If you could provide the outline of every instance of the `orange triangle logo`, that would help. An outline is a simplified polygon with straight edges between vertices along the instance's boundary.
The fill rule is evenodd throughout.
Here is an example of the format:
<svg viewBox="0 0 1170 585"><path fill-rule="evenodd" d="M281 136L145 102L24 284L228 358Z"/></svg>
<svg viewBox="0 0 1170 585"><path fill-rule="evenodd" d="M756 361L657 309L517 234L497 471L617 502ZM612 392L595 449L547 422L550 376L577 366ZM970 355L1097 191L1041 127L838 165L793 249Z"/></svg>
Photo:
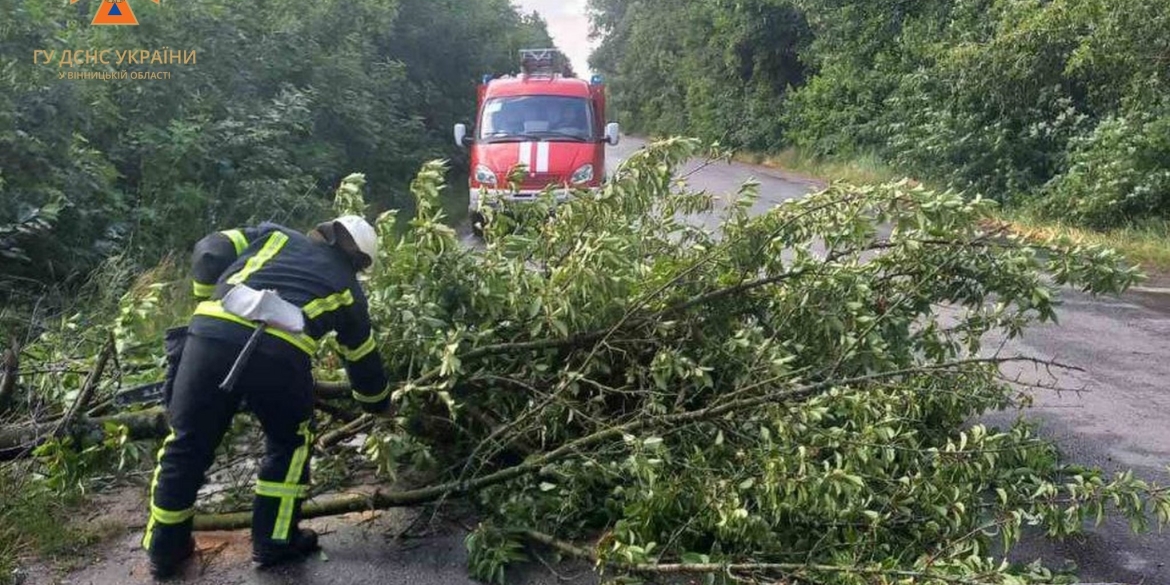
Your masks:
<svg viewBox="0 0 1170 585"><path fill-rule="evenodd" d="M103 0L101 5L91 24L96 25L138 25L138 22L131 8L128 0Z"/></svg>

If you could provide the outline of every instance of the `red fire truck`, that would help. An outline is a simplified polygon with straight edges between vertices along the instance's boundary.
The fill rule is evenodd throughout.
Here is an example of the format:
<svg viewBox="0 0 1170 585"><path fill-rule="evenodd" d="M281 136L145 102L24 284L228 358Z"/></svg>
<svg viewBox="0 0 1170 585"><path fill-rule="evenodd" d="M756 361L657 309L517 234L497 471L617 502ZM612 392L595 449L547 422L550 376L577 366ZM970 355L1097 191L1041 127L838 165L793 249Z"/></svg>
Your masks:
<svg viewBox="0 0 1170 585"><path fill-rule="evenodd" d="M618 123L605 123L605 87L597 75L589 81L562 76L561 56L555 49L527 49L520 51L522 71L519 75L494 78L485 76L478 88L477 122L473 137L463 123L455 125L454 136L457 146L471 148L470 213L476 233L483 228L483 206L497 206L499 202L532 200L545 189L551 187L557 202L570 197L573 188L598 188L605 176L605 146L618 144L620 132ZM523 165L523 178L516 184L508 180L516 165Z"/></svg>

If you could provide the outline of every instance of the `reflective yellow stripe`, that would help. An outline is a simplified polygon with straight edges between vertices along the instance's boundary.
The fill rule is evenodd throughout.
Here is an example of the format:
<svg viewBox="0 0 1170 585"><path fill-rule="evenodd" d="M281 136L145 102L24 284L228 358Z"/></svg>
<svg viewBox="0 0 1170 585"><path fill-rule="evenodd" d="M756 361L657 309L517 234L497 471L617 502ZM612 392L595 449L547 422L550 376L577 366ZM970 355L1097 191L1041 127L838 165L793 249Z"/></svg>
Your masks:
<svg viewBox="0 0 1170 585"><path fill-rule="evenodd" d="M267 240L264 246L255 255L248 259L243 269L229 278L228 283L233 285L242 283L276 255L288 241L288 236L281 232L274 232Z"/></svg>
<svg viewBox="0 0 1170 585"><path fill-rule="evenodd" d="M151 513L144 535L142 543L143 548L149 550L153 536L153 531L156 520L154 512L154 498L159 476L161 472L161 462L167 445L175 439L176 435L172 429L161 445L156 457L158 462L154 471L150 488Z"/></svg>
<svg viewBox="0 0 1170 585"><path fill-rule="evenodd" d="M376 403L386 398L391 393L391 389L388 385L382 392L376 395L372 396L363 395L355 390L351 393L354 399L360 402L370 404Z"/></svg>
<svg viewBox="0 0 1170 585"><path fill-rule="evenodd" d="M209 297L214 293L216 286L215 284L206 284L195 281L193 281L193 293L195 297L205 298Z"/></svg>
<svg viewBox="0 0 1170 585"><path fill-rule="evenodd" d="M339 351L346 360L350 362L356 362L372 352L376 349L376 344L372 334L362 345L355 349L350 349L339 343Z"/></svg>
<svg viewBox="0 0 1170 585"><path fill-rule="evenodd" d="M298 484L303 473L303 466L308 457L310 447L312 443L312 432L310 428L310 421L306 420L300 424L297 434L305 438L303 442L294 452L284 483L287 484Z"/></svg>
<svg viewBox="0 0 1170 585"><path fill-rule="evenodd" d="M237 257L247 248L248 242L243 233L239 230L226 230L219 232L231 240L234 246Z"/></svg>
<svg viewBox="0 0 1170 585"><path fill-rule="evenodd" d="M352 291L348 289L342 292L334 294L327 297L316 299L305 305L302 310L305 315L310 319L315 318L327 312L339 309L344 306L352 305L354 302Z"/></svg>
<svg viewBox="0 0 1170 585"><path fill-rule="evenodd" d="M298 484L288 484L258 480L255 492L256 494L264 496L283 498L303 498L307 495L308 489L308 485Z"/></svg>
<svg viewBox="0 0 1170 585"><path fill-rule="evenodd" d="M285 489L289 486L299 485L313 440L312 432L309 427L311 421L303 421L298 430L298 435L304 436L304 443L294 451L283 485L280 489ZM296 499L304 496L290 495L281 495L281 503L271 539L278 541L286 541L289 536ZM281 485L274 482L262 482L268 486L276 486ZM308 486L303 486L306 491Z"/></svg>
<svg viewBox="0 0 1170 585"><path fill-rule="evenodd" d="M203 301L197 307L194 314L204 316L215 317L244 325L253 328L257 327L255 323L228 312L224 309L221 301ZM317 342L305 334L294 334L272 328L267 328L266 333L287 341L311 356L316 355Z"/></svg>
<svg viewBox="0 0 1170 585"><path fill-rule="evenodd" d="M152 503L151 508L152 519L163 524L178 524L183 522L194 516L194 508L178 511L172 511L163 509L156 506Z"/></svg>

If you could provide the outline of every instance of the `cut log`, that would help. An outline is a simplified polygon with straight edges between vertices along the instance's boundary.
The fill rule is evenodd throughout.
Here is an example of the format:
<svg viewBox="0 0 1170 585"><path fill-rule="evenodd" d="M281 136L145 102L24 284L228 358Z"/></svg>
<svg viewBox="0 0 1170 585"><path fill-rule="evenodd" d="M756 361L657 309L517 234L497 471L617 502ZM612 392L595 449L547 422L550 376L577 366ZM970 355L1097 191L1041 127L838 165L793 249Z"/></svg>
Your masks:
<svg viewBox="0 0 1170 585"><path fill-rule="evenodd" d="M68 434L83 442L102 439L105 423L125 425L129 429L130 439L135 440L164 437L169 431L165 411L160 407L137 412L123 413L107 417L89 418L81 417L69 426ZM59 425L58 421L35 423L0 428L0 459L11 459L29 451L52 436Z"/></svg>
<svg viewBox="0 0 1170 585"><path fill-rule="evenodd" d="M0 427L0 460L8 460L25 456L34 448L52 436L59 428L63 428L61 434L75 437L82 443L98 441L103 437L103 425L108 422L126 425L130 430L131 439L136 440L166 437L169 432L164 407L158 407L137 412L132 412L100 417L77 416L75 421L64 428L64 418L50 421ZM333 383L317 383L317 395L349 395L348 385ZM75 412L70 418L79 414Z"/></svg>

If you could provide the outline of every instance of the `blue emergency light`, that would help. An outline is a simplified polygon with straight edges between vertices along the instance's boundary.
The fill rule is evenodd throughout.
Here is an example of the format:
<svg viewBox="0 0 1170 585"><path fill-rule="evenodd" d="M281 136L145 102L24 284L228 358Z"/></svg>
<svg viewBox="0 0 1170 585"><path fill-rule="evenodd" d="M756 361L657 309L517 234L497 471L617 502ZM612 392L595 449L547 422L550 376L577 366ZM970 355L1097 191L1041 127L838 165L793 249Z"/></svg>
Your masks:
<svg viewBox="0 0 1170 585"><path fill-rule="evenodd" d="M591 77L591 81L590 83L594 85L598 85L603 83L603 76L601 75L594 75Z"/></svg>
<svg viewBox="0 0 1170 585"><path fill-rule="evenodd" d="M492 79L492 75L490 74L484 74L482 77L482 83L484 84L488 84Z"/></svg>

